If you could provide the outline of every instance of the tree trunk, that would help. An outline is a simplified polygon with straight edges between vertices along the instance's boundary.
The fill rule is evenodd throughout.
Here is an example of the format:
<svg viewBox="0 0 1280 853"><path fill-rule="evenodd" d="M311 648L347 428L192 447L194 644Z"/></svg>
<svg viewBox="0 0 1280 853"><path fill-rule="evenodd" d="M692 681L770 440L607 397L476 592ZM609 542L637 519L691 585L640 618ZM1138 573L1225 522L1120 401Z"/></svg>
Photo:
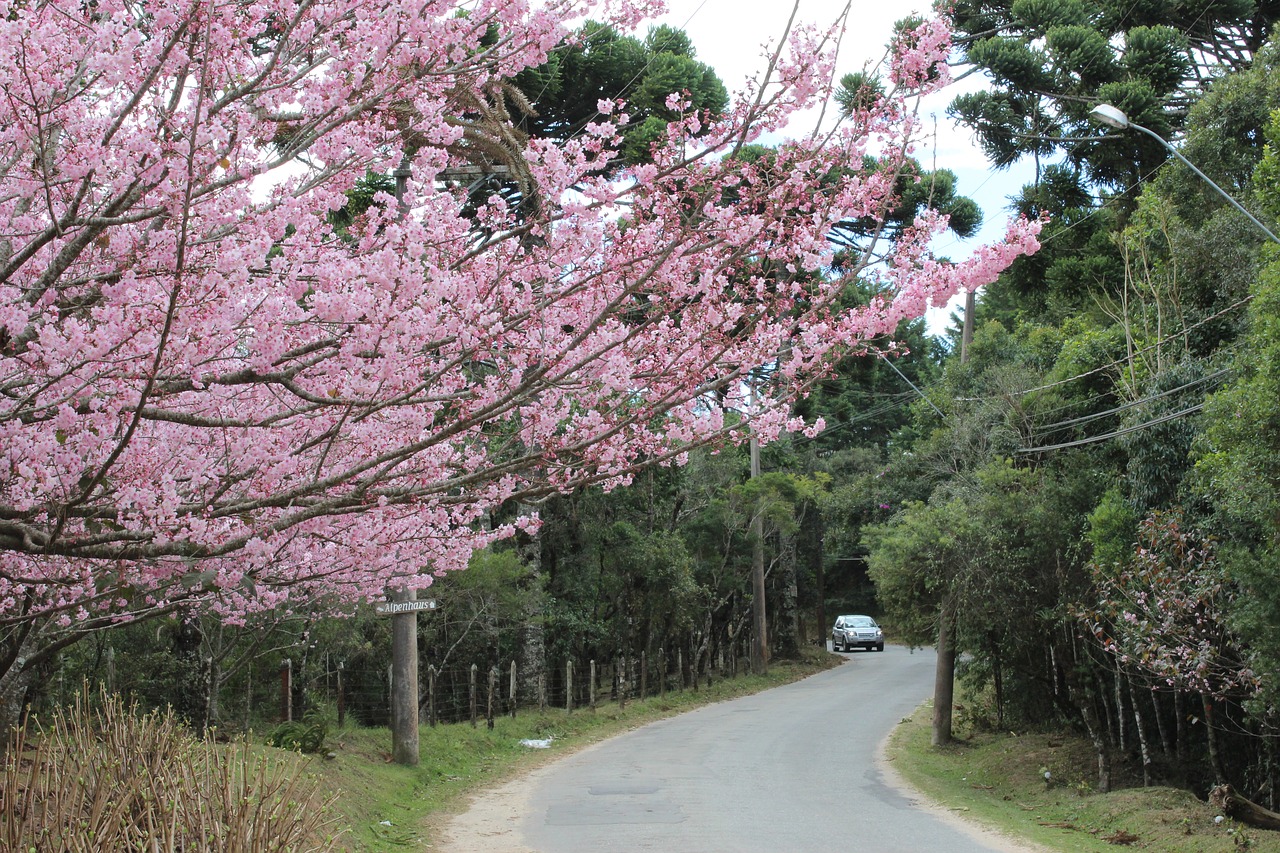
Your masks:
<svg viewBox="0 0 1280 853"><path fill-rule="evenodd" d="M932 733L932 745L939 746L950 743L952 739L952 711L954 700L954 677L956 654L954 635L955 607L953 594L948 593L942 604L939 619Z"/></svg>
<svg viewBox="0 0 1280 853"><path fill-rule="evenodd" d="M174 702L174 710L194 731L203 732L209 720L209 667L203 654L203 633L196 617L186 618L179 616L172 636L171 647L176 664L176 676Z"/></svg>
<svg viewBox="0 0 1280 853"><path fill-rule="evenodd" d="M543 626L542 565L542 542L538 533L528 536L522 536L517 547L517 553L528 570L528 587L519 657L519 670L520 692L525 695L535 695L539 678L544 676L546 668L546 650ZM517 511L522 515L533 512L532 506L521 504Z"/></svg>
<svg viewBox="0 0 1280 853"><path fill-rule="evenodd" d="M1280 830L1280 813L1269 810L1240 796L1227 784L1220 784L1211 789L1208 801L1225 815L1248 825L1269 830Z"/></svg>
<svg viewBox="0 0 1280 853"><path fill-rule="evenodd" d="M816 609L818 645L825 648L826 633L830 628L825 607L825 560L824 543L825 527L823 513L815 508L806 513L805 527L809 536L809 556L815 580L817 603Z"/></svg>
<svg viewBox="0 0 1280 853"><path fill-rule="evenodd" d="M780 587L781 593L777 606L775 617L775 647L779 655L784 659L798 659L800 655L799 610L797 606L798 592L797 544L795 535L779 534L780 554L779 567L782 571Z"/></svg>
<svg viewBox="0 0 1280 853"><path fill-rule="evenodd" d="M36 672L24 665L29 653L35 649L24 638L23 645L18 650L11 665L0 677L0 730L7 732L22 724L29 695ZM4 750L8 738L0 738L0 753Z"/></svg>
<svg viewBox="0 0 1280 853"><path fill-rule="evenodd" d="M1130 678L1128 685L1136 732L1140 744L1144 787L1151 787L1151 776L1152 758L1146 728L1138 698L1134 689L1132 680Z"/></svg>
<svg viewBox="0 0 1280 853"><path fill-rule="evenodd" d="M1063 676L1069 699L1077 709L1096 754L1098 777L1097 790L1101 793L1108 793L1111 788L1111 774L1110 753L1107 741L1103 731L1104 721L1098 714L1094 696L1086 691L1069 663L1064 669Z"/></svg>
<svg viewBox="0 0 1280 853"><path fill-rule="evenodd" d="M1162 752L1166 760L1171 760L1174 754L1174 747L1169 734L1168 728L1160 699L1161 694L1155 690L1151 691L1153 714L1156 724L1157 731L1161 746Z"/></svg>
<svg viewBox="0 0 1280 853"><path fill-rule="evenodd" d="M1114 674L1115 724L1117 737L1115 741L1118 745L1118 749L1121 754L1127 754L1127 718L1124 695L1124 677L1118 668Z"/></svg>
<svg viewBox="0 0 1280 853"><path fill-rule="evenodd" d="M1224 767L1218 740L1214 708L1211 697L1207 694L1201 694L1202 705L1205 725L1210 764L1215 776L1215 781L1221 785L1225 783L1227 778Z"/></svg>

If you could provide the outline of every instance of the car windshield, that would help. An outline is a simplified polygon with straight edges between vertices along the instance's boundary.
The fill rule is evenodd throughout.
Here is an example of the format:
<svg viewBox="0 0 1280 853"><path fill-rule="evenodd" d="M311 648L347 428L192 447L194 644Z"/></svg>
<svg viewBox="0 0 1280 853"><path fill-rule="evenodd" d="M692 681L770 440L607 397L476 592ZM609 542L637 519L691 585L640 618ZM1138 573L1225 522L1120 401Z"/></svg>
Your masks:
<svg viewBox="0 0 1280 853"><path fill-rule="evenodd" d="M874 620L868 617L853 617L853 618L846 620L846 625L854 627L876 627Z"/></svg>

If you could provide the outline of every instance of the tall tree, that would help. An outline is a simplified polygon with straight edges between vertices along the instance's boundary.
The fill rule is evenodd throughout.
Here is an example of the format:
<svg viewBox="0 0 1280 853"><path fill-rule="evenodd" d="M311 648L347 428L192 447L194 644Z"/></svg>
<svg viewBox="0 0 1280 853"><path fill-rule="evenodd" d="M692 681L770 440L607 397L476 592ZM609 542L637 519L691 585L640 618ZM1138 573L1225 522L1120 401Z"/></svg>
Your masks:
<svg viewBox="0 0 1280 853"><path fill-rule="evenodd" d="M557 18L506 0L479 3L466 17L439 0L297 5L284 14L255 4L149 5L44 1L9 8L0 35L17 59L0 69L0 160L8 165L0 213L0 612L5 630L0 676L9 680L91 629L196 603L230 616L312 600L363 600L393 585L428 586L436 574L465 567L471 551L538 522L529 516L495 527L482 523L494 507L592 482L625 482L640 466L679 459L689 446L742 434L713 404L741 407L765 441L791 426L789 406L841 351L958 292L988 282L1017 255L1035 249L1035 223L1014 224L1006 241L961 264L935 263L925 248L942 220L925 216L897 242L883 278L890 294L865 310L836 311L842 284L814 274L829 264L828 231L855 211L891 208L892 186L850 179L817 193L818 182L874 136L887 150L904 145L903 103L936 85L949 33L930 21L901 42L884 99L830 138L791 145L770 180L710 153L732 151L821 92L823 38L798 31L774 68L781 85L706 127L699 115L675 123L653 159L617 183L605 171L617 159L621 128L607 118L563 145L535 142L507 153L541 201L533 213L490 202L468 213L440 175L473 154L486 130L508 139L509 125L490 109L507 79L540 63L565 34ZM328 216L363 175L396 171L399 187L337 234ZM750 405L741 395L741 376L763 363L779 363L778 380ZM753 204L715 205L729 190ZM616 25L632 23L637 10L624 4ZM870 244L856 272L879 256Z"/></svg>
<svg viewBox="0 0 1280 853"><path fill-rule="evenodd" d="M1106 101L1125 111L1131 119L1166 137L1181 132L1188 107L1204 86L1225 68L1237 70L1247 66L1265 41L1280 9L1275 0L1223 0L1194 4L1098 0L964 0L954 6L952 16L965 62L992 77L991 90L957 97L951 112L975 130L991 161L1002 167L1029 156L1041 161L1060 154L1096 181L1121 188L1137 185L1166 157L1155 141L1137 134L1125 137L1122 144L1099 138L1087 115L1095 104Z"/></svg>

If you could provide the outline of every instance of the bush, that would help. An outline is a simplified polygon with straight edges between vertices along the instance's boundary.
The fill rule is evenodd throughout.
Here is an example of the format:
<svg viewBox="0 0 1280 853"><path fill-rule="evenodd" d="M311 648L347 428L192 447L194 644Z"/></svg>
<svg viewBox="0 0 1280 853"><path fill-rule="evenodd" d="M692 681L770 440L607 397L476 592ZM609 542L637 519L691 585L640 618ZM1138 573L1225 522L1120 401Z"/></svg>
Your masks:
<svg viewBox="0 0 1280 853"><path fill-rule="evenodd" d="M282 723L273 729L267 738L267 743L271 746L310 754L319 752L323 746L328 730L327 724L320 718L308 715L301 721L293 721Z"/></svg>
<svg viewBox="0 0 1280 853"><path fill-rule="evenodd" d="M71 709L58 709L46 727L16 729L0 769L0 850L78 853L82 851L218 850L227 853L267 853L271 851L327 851L337 849L337 834L329 805L294 762L272 759L244 743L227 746L193 736L169 711L141 715L117 696L103 696L96 711L82 695Z"/></svg>

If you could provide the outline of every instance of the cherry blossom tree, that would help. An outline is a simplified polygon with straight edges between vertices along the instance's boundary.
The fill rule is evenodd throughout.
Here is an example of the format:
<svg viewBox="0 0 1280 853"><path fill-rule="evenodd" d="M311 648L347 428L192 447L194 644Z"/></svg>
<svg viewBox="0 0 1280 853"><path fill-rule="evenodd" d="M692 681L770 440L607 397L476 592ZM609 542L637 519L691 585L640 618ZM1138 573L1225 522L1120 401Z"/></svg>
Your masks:
<svg viewBox="0 0 1280 853"><path fill-rule="evenodd" d="M1239 592L1219 563L1214 541L1187 528L1180 510L1155 512L1139 523L1137 547L1128 562L1090 565L1098 597L1097 606L1080 614L1104 650L1113 655L1119 667L1143 675L1154 689L1173 689L1198 694L1206 726L1211 765L1219 782L1226 781L1215 729L1215 704L1229 698L1249 698L1261 691L1262 679L1248 664L1248 656L1227 619Z"/></svg>
<svg viewBox="0 0 1280 853"><path fill-rule="evenodd" d="M678 115L648 163L615 173L627 105L602 101L599 119L570 140L523 140L509 114L511 78L540 63L585 15L627 29L652 10L643 2L476 0L462 14L451 0L236 0L0 0L0 165L0 689L85 630L194 605L235 620L260 610L301 605L340 607L463 568L474 551L538 520L492 525L492 510L584 484L620 485L644 464L678 464L694 445L805 428L789 408L834 360L959 291L988 283L1017 255L1035 250L1038 223L1013 222L1006 240L956 265L933 259L927 245L946 217L926 211L891 246L869 239L838 277L828 273L830 227L892 209L895 169L911 152L914 98L944 83L948 30L931 20L901 37L881 95L849 112L837 130L783 145L766 171L730 156L826 95L833 32L796 28L768 63L768 78L738 94L722 118L696 114L674 93L667 105ZM521 186L519 208L496 196L477 206L451 176L467 170L502 171ZM338 227L334 216L364 177L397 174L402 185ZM837 299L853 276L880 278L885 296L856 311L839 310ZM748 396L742 377L764 363L778 380ZM868 153L879 161L876 170L850 171Z"/></svg>

